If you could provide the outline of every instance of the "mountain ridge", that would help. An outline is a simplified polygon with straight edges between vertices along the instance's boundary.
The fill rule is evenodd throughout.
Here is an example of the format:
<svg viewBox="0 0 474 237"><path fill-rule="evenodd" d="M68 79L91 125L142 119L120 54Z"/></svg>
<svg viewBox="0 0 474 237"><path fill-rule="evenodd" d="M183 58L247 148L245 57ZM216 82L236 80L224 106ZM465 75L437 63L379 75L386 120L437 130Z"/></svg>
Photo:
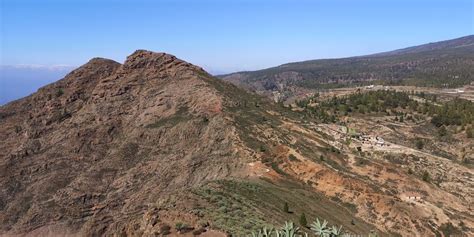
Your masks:
<svg viewBox="0 0 474 237"><path fill-rule="evenodd" d="M254 71L247 71L221 75L219 77L251 90L260 92L268 95L275 91L283 93L287 98L306 89L321 89L359 85L381 84L390 85L410 85L444 87L456 87L471 83L472 79L474 60L474 35L459 38L376 54L336 59L320 59L289 63L275 67Z"/></svg>
<svg viewBox="0 0 474 237"><path fill-rule="evenodd" d="M122 202L141 191L128 186L121 178L144 188L150 180L160 178L170 182L158 181L159 186L147 186L156 190L156 195L166 186L180 189L178 183L187 186L200 181L217 166L208 165L201 175L182 174L178 177L172 170L178 168L180 163L195 162L186 156L184 144L195 146L199 138L207 140L206 136L219 136L217 144L211 141L201 147L201 151L212 149L214 143L224 153L228 142L233 133L219 115L204 125L200 116L219 113L220 98L206 87L203 81L194 77L198 68L166 54L157 54L147 51L136 51L121 65L113 61L104 59L94 59L70 73L64 79L39 89L35 94L0 107L2 136L5 141L1 149L9 152L1 157L2 187L2 230L12 228L16 222L19 231L24 231L57 218L65 220L72 227L83 226L85 235L105 234L96 225L109 226L98 216L90 219L88 212L94 213L107 208L105 217L119 210L115 207L97 206L101 203ZM150 152L166 148L172 150L157 156L171 162L169 167L158 160L149 160ZM31 199L37 200L30 207L26 206L28 212L18 212L13 210L28 204ZM138 172L149 173L145 183L138 184ZM120 191L111 197L107 187L114 187ZM153 163L144 170L140 168L141 161ZM151 170L160 170L161 175L150 178ZM141 202L130 202L130 206L138 206ZM172 161L184 155L183 161ZM181 127L173 126L177 119ZM210 132L204 128L216 126ZM191 152L192 158L200 152ZM16 182L13 177L22 177ZM50 204L42 200L53 200ZM111 228L110 232L121 231ZM149 195L141 194L143 199ZM123 217L131 219L134 215ZM205 97L196 95L205 93ZM133 174L137 178L127 177ZM80 202L72 200L85 200Z"/></svg>
<svg viewBox="0 0 474 237"><path fill-rule="evenodd" d="M368 56L382 56L400 54L407 53L411 53L423 51L446 49L472 46L474 43L474 35L467 35L469 36L465 36L449 40L446 40L424 44L417 46L408 47L396 50L369 55L365 55Z"/></svg>
<svg viewBox="0 0 474 237"><path fill-rule="evenodd" d="M240 73L253 72L266 70L272 68L282 67L293 64L298 63L312 62L316 61L333 60L352 59L357 58L366 58L376 56L382 56L393 55L401 53L412 52L413 49L421 49L426 51L431 50L428 46L435 46L431 49L442 49L451 48L452 44L454 44L454 48L461 47L468 47L474 45L474 35L468 35L457 38L453 39L427 43L416 46L411 46L399 49L391 50L379 53L352 56L337 58L326 58L312 59L285 63L272 67L255 70L247 70L216 75L216 76L221 78L231 74Z"/></svg>

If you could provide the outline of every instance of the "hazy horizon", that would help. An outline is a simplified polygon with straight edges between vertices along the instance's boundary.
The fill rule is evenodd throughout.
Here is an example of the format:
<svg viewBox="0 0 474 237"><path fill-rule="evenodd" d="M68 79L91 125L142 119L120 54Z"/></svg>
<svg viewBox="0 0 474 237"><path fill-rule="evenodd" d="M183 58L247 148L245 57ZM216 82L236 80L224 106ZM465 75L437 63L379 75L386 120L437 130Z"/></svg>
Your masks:
<svg viewBox="0 0 474 237"><path fill-rule="evenodd" d="M172 54L217 73L261 69L289 62L323 58L336 58L369 54L465 36L473 33L472 2L467 0L443 1L439 0L391 1L362 0L357 2L346 0L301 1L297 2L285 0L268 1L262 0L255 1L241 0L224 1L206 0L197 2L183 0L141 1L123 1L107 0L103 1L77 0L68 1L46 0L41 2L29 0L4 0L2 4L2 50L1 65L65 65L80 66L93 57L103 57L123 62L125 57L137 49L144 49Z"/></svg>
<svg viewBox="0 0 474 237"><path fill-rule="evenodd" d="M103 1L77 0L68 1L48 0L39 2L30 0L6 0L1 2L0 105L36 91L38 87L60 79L68 72L95 57L109 58L121 63L135 50L142 49L170 53L182 59L202 67L214 75L242 71L257 70L292 62L326 58L336 58L365 55L461 37L473 34L472 1L463 0L449 1L406 0L398 1L383 1L367 0L357 1L341 0L301 1L297 2L285 0L268 1L262 0L255 1L243 0L222 1L206 0L197 2L184 0L170 1L123 1L107 0ZM5 74L5 67L9 68L9 72Z"/></svg>
<svg viewBox="0 0 474 237"><path fill-rule="evenodd" d="M257 68L247 69L225 70L215 69L211 67L194 63L193 64L203 67L207 71L213 75L226 74L238 72L243 71L249 71L260 70L278 66L289 63L300 62L310 60L335 59L348 58L352 57L367 56L373 54L383 53L411 47L416 46L449 40L471 36L472 34L467 35L461 35L457 37L452 38L426 42L415 45L410 45L402 46L398 48L392 48L379 51L369 52L361 54L347 55L342 56L338 57L329 57L311 58L289 61ZM52 64L48 65L44 64L0 64L0 71L6 68L10 69L27 70L59 71L67 70L71 71L78 67L84 65L88 61L93 58L97 57L110 59L115 61L119 63L123 63L128 55L132 54L136 50L148 50L150 49L144 48L138 48L125 55L119 59L109 58L97 55L88 59L82 63L77 65L63 64ZM173 53L161 50L151 50L155 52L162 52L171 54ZM181 59L187 60L186 59L178 55L172 54L174 55Z"/></svg>
<svg viewBox="0 0 474 237"><path fill-rule="evenodd" d="M64 64L52 65L30 64L19 64L15 65L0 65L0 105L2 105L29 95L37 91L41 87L61 79L69 73L82 65L68 65ZM245 71L247 70L225 71L213 70L201 65L197 66L201 66L210 73L214 75L225 74L241 71ZM365 54L361 55L351 55L345 57L351 57L368 55L370 54ZM375 53L388 52L396 49L387 50L378 52L372 52ZM327 58L312 58L308 60L321 59L329 59ZM115 60L122 64L124 60ZM269 67L259 68L253 70L258 70L267 68ZM269 66L270 67L279 66L280 64ZM298 62L296 61L290 61L284 63ZM407 46L397 49L401 49L412 46ZM423 44L431 43L430 41Z"/></svg>

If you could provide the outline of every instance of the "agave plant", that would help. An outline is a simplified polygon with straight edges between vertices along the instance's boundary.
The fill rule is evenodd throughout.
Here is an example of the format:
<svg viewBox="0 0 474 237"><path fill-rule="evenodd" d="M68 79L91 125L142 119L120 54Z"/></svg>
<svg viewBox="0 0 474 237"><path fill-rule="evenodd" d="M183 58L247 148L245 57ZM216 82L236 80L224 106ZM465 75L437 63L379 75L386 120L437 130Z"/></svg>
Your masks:
<svg viewBox="0 0 474 237"><path fill-rule="evenodd" d="M285 226L282 226L280 230L275 230L272 228L264 228L252 233L249 237L308 237L308 234L300 230L301 229L292 222L285 222ZM329 227L327 220L322 220L322 221L317 218L315 222L313 222L311 226L311 230L318 236L323 237L339 237L343 236L342 233L342 226L338 227L334 226Z"/></svg>
<svg viewBox="0 0 474 237"><path fill-rule="evenodd" d="M276 230L276 231L272 228L266 228L266 227L255 232L252 232L251 237L275 237L273 236L280 237L308 237L307 233L300 233L300 228L296 226L293 222L285 222L285 224L280 230Z"/></svg>
<svg viewBox="0 0 474 237"><path fill-rule="evenodd" d="M256 232L252 232L251 237L272 237L273 235L274 230L275 229L271 228L264 227L264 228L259 230Z"/></svg>
<svg viewBox="0 0 474 237"><path fill-rule="evenodd" d="M260 231L257 232L253 231L250 236L253 237L264 237L262 236Z"/></svg>
<svg viewBox="0 0 474 237"><path fill-rule="evenodd" d="M262 237L271 237L273 232L274 232L274 229L272 228L267 229L265 226L262 230Z"/></svg>
<svg viewBox="0 0 474 237"><path fill-rule="evenodd" d="M285 224L281 230L279 232L281 233L279 233L281 237L297 237L299 233L300 228L296 226L295 226L293 222L285 222Z"/></svg>
<svg viewBox="0 0 474 237"><path fill-rule="evenodd" d="M316 221L311 224L310 229L318 236L325 237L329 237L331 233L331 230L330 230L327 225L329 223L325 220L324 219L322 223L317 217L316 220Z"/></svg>
<svg viewBox="0 0 474 237"><path fill-rule="evenodd" d="M251 234L250 237L264 237L261 232L260 230L256 232L254 230Z"/></svg>
<svg viewBox="0 0 474 237"><path fill-rule="evenodd" d="M342 235L342 226L339 227L339 228L336 226L332 226L330 229L330 236L333 237L338 237Z"/></svg>

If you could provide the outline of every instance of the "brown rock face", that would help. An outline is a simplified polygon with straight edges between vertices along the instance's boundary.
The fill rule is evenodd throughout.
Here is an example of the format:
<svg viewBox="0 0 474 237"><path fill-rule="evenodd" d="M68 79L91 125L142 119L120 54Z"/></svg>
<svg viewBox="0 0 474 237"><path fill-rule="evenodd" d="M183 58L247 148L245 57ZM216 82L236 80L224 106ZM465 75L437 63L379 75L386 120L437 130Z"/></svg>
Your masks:
<svg viewBox="0 0 474 237"><path fill-rule="evenodd" d="M119 233L135 218L141 217L148 206L170 193L184 191L204 181L230 175L230 168L239 164L239 156L233 149L237 136L222 112L223 96L198 75L208 75L201 69L167 54L139 50L129 56L123 65L110 60L95 58L57 82L40 89L37 93L0 108L0 151L0 233L24 233L43 226L60 225L51 229L52 233L81 233L85 235L97 235Z"/></svg>

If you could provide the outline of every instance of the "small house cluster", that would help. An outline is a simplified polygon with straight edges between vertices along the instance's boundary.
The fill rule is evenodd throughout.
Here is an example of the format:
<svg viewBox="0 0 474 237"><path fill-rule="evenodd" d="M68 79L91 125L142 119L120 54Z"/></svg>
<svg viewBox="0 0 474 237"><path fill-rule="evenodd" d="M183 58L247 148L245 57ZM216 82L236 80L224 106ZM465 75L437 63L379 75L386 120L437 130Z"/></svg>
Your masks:
<svg viewBox="0 0 474 237"><path fill-rule="evenodd" d="M357 136L352 136L361 142L362 144L375 145L383 147L384 146L390 146L390 144L387 144L383 138L378 136L362 135L355 135Z"/></svg>
<svg viewBox="0 0 474 237"><path fill-rule="evenodd" d="M404 199L411 202L422 202L423 200L423 198L421 194L416 192L407 192L402 195L406 198Z"/></svg>

